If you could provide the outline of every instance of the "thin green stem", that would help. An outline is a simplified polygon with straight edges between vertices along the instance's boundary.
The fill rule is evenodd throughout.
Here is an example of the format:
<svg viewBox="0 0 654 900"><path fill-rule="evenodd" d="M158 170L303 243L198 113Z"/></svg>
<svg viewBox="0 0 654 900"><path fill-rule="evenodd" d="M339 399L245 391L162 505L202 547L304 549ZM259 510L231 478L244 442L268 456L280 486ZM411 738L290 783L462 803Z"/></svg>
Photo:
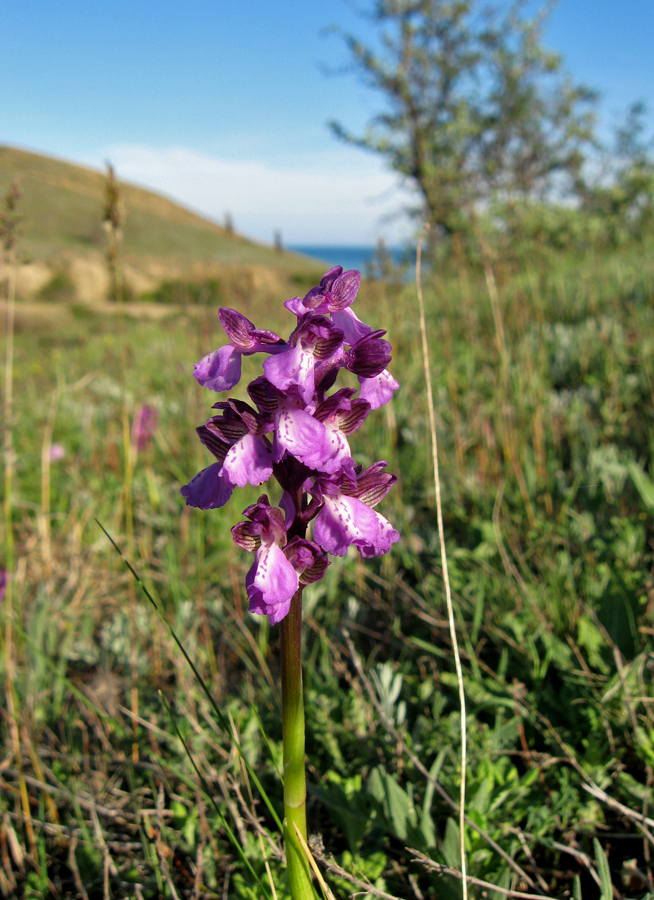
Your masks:
<svg viewBox="0 0 654 900"><path fill-rule="evenodd" d="M308 860L295 832L294 823L306 841L307 837L306 810L305 751L305 735L301 649L302 611L302 587L300 587L292 599L290 611L280 624L281 636L282 712L284 777L284 834L289 882L293 900L313 900L314 894Z"/></svg>

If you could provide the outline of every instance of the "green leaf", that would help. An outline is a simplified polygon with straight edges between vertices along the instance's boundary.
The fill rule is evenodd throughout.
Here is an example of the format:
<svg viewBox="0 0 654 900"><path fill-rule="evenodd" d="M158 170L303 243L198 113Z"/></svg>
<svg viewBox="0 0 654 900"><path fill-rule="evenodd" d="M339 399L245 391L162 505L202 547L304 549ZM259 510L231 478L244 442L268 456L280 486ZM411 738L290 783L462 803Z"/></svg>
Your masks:
<svg viewBox="0 0 654 900"><path fill-rule="evenodd" d="M612 900L613 896L613 892L612 883L608 861L605 853L598 839L594 837L593 841L595 857L597 863L601 886L601 900Z"/></svg>
<svg viewBox="0 0 654 900"><path fill-rule="evenodd" d="M401 840L406 841L410 835L414 838L417 827L417 814L412 799L397 782L394 776L387 772L380 766L373 769L369 778L367 788L369 793L382 807L385 816L393 834Z"/></svg>
<svg viewBox="0 0 654 900"><path fill-rule="evenodd" d="M450 868L459 869L461 860L460 857L460 831L457 823L453 818L449 817L446 822L445 833L442 849L444 859Z"/></svg>
<svg viewBox="0 0 654 900"><path fill-rule="evenodd" d="M631 461L628 465L629 474L640 497L643 502L650 510L654 510L654 482L640 467L637 463Z"/></svg>

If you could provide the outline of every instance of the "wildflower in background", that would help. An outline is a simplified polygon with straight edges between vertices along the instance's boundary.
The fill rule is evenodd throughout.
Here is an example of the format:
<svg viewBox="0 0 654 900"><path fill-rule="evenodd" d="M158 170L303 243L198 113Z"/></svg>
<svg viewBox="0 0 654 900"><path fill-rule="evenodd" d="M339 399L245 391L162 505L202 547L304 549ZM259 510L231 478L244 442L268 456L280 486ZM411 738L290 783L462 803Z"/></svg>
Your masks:
<svg viewBox="0 0 654 900"><path fill-rule="evenodd" d="M5 595L8 576L6 569L0 567L0 604L4 599Z"/></svg>
<svg viewBox="0 0 654 900"><path fill-rule="evenodd" d="M134 417L132 429L132 445L140 452L146 448L152 439L158 423L159 413L157 409L149 405L145 404L138 407Z"/></svg>
<svg viewBox="0 0 654 900"><path fill-rule="evenodd" d="M59 461L65 457L66 453L65 448L61 444L57 443L53 443L50 447L49 452L49 458L50 462L55 462Z"/></svg>
<svg viewBox="0 0 654 900"><path fill-rule="evenodd" d="M294 831L295 825L306 839L306 796L304 766L304 722L300 647L303 586L321 579L329 563L329 555L343 557L352 546L365 558L387 553L400 535L375 508L397 480L382 460L364 470L354 462L348 438L361 426L371 411L389 402L399 385L387 370L392 352L383 330L374 330L356 317L351 308L360 287L360 273L334 267L302 299L297 297L283 304L297 319L287 341L270 331L260 329L237 311L222 308L218 315L230 342L204 357L195 367L194 376L201 385L217 392L233 388L241 378L241 356L264 352L263 373L246 388L253 405L234 398L213 404L218 413L197 428L198 437L216 459L180 490L188 505L202 509L222 508L237 487L266 484L273 477L281 490L277 506L272 506L266 493L244 511L246 520L232 527L233 541L255 556L245 580L250 612L265 615L281 628L282 704L284 759L285 840L292 900L314 897L308 863ZM361 387L332 390L342 368L357 376Z"/></svg>

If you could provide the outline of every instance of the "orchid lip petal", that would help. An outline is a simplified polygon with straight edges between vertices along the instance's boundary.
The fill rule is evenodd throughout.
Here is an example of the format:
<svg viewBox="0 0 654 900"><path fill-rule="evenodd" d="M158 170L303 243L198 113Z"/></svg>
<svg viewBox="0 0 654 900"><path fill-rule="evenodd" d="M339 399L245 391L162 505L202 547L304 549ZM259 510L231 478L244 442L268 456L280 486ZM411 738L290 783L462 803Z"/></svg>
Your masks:
<svg viewBox="0 0 654 900"><path fill-rule="evenodd" d="M239 382L241 373L241 351L232 344L226 344L206 356L194 366L194 378L204 387L217 392L231 389Z"/></svg>
<svg viewBox="0 0 654 900"><path fill-rule="evenodd" d="M345 435L337 429L330 429L302 409L287 409L277 416L275 430L277 447L284 449L309 468L328 473L339 471L345 459L350 457L350 449Z"/></svg>
<svg viewBox="0 0 654 900"><path fill-rule="evenodd" d="M267 358L263 363L263 367L266 378L282 392L287 390L293 385L297 385L301 397L306 403L310 402L314 392L314 362L313 353L304 350L300 345L290 348L284 352Z"/></svg>
<svg viewBox="0 0 654 900"><path fill-rule="evenodd" d="M254 486L264 483L271 477L273 470L272 460L270 451L262 439L251 433L247 433L236 443L229 450L225 457L224 468L225 472L233 484L242 488L248 483Z"/></svg>
<svg viewBox="0 0 654 900"><path fill-rule="evenodd" d="M230 499L234 486L223 472L223 467L221 463L214 463L200 472L186 485L181 488L180 492L186 499L186 505L202 509L213 509L222 507Z"/></svg>
<svg viewBox="0 0 654 900"><path fill-rule="evenodd" d="M377 409L384 405L392 399L394 391L399 390L399 384L388 371L385 369L377 375L371 378L367 378L359 376L361 387L359 393L359 398L369 402L371 409Z"/></svg>

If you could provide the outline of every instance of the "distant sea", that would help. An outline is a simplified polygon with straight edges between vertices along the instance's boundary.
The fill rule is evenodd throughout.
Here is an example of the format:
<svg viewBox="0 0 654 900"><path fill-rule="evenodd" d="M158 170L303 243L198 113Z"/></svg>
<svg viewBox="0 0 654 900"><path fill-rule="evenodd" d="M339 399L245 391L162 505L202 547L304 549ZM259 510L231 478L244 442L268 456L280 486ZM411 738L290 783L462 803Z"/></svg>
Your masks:
<svg viewBox="0 0 654 900"><path fill-rule="evenodd" d="M375 256L376 246L338 246L316 245L290 245L287 249L324 261L331 267L341 265L345 270L356 269L364 273L370 260ZM388 248L397 264L401 262L404 252L401 248Z"/></svg>

